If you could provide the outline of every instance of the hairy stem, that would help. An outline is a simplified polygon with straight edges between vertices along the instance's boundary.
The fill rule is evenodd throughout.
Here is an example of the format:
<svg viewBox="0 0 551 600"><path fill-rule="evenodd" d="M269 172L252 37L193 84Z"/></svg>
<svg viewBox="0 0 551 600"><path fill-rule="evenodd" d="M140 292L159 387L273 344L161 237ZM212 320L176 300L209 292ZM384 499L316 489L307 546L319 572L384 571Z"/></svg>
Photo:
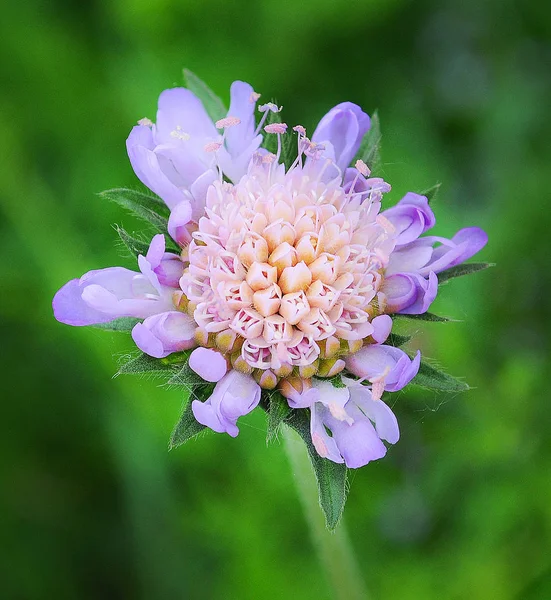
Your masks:
<svg viewBox="0 0 551 600"><path fill-rule="evenodd" d="M343 520L334 532L330 532L326 527L323 514L319 505L317 484L306 447L298 435L290 427L285 427L283 433L286 451L290 462L299 496L310 531L313 543L323 570L333 590L333 597L337 600L367 600L369 596L364 585Z"/></svg>

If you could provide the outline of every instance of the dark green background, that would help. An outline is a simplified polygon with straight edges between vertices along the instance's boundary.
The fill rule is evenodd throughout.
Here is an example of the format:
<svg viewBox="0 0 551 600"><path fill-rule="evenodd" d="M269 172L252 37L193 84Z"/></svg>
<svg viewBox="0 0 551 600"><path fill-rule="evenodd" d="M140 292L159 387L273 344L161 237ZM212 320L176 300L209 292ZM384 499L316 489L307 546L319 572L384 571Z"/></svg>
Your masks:
<svg viewBox="0 0 551 600"><path fill-rule="evenodd" d="M329 108L344 99L360 103L369 113L378 107L383 129L383 175L392 185L391 204L409 190L422 190L441 180L443 189L434 204L438 234L450 235L462 226L481 225L491 238L479 259L498 262L498 268L447 284L432 308L461 322L416 326L413 346L440 360L453 375L466 376L475 389L454 397L416 390L392 396L403 437L385 459L353 473L345 521L372 597L396 599L551 599L551 433L549 369L549 255L551 143L551 24L548 3L501 0L394 0L390 1L282 0L231 1L109 0L86 2L7 0L0 21L0 142L2 358L0 573L2 596L10 600L143 598L284 599L327 599L331 596L313 551L282 446L266 446L264 416L256 413L243 420L239 438L211 434L168 454L167 440L180 409L180 392L160 389L155 381L113 377L118 356L133 349L126 336L55 323L50 304L54 292L67 280L93 268L130 263L115 244L114 222L134 230L139 224L114 204L107 204L94 194L109 187L137 185L123 146L131 126L142 116L154 117L159 91L182 83L182 66L195 71L225 98L232 79L249 80L266 100L275 98L285 106L285 121L312 127Z"/></svg>

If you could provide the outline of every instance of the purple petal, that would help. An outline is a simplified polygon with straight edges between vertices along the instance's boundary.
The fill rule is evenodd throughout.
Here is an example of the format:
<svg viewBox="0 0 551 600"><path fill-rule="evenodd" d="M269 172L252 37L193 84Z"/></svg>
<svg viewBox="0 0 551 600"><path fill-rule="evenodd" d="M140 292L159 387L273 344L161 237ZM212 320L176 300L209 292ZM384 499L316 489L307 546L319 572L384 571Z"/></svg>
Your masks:
<svg viewBox="0 0 551 600"><path fill-rule="evenodd" d="M218 382L226 373L228 369L226 359L217 351L203 347L199 347L192 352L189 359L189 366L194 371L204 380L210 382Z"/></svg>
<svg viewBox="0 0 551 600"><path fill-rule="evenodd" d="M393 224L397 231L396 243L398 246L406 244L416 240L419 236L430 228L434 226L435 222L435 217L429 205L426 197L411 192L405 195L397 205L381 213Z"/></svg>
<svg viewBox="0 0 551 600"><path fill-rule="evenodd" d="M346 423L340 423L332 428L333 437L336 441L339 450L344 459L346 465L350 468L358 468L364 466L373 460L377 460L385 456L386 452L386 448L377 434L373 426L367 418L356 420L351 426Z"/></svg>
<svg viewBox="0 0 551 600"><path fill-rule="evenodd" d="M182 246L188 245L191 240L191 236L186 226L191 221L192 215L192 208L190 203L188 200L184 200L175 206L171 211L168 222L168 231L170 235L176 242Z"/></svg>
<svg viewBox="0 0 551 600"><path fill-rule="evenodd" d="M374 329L373 333L371 334L373 338L377 343L381 344L387 339L390 334L392 327L392 318L388 315L379 315L372 320L371 323Z"/></svg>
<svg viewBox="0 0 551 600"><path fill-rule="evenodd" d="M236 81L232 83L230 90L231 101L228 116L237 117L241 121L238 125L228 128L225 136L226 142L226 146L231 156L236 157L245 151L249 146L251 141L254 137L255 125L255 116L256 102L253 97L254 90L249 84L241 81Z"/></svg>
<svg viewBox="0 0 551 600"><path fill-rule="evenodd" d="M399 247L392 252L385 274L389 276L399 273L407 273L419 271L430 262L433 255L433 249L429 242L425 241L425 237L421 239L403 246Z"/></svg>
<svg viewBox="0 0 551 600"><path fill-rule="evenodd" d="M207 401L203 402L195 400L192 404L192 411L197 421L219 433L226 433L235 438L239 432L236 422L239 417L247 414L257 406L260 400L261 391L260 387L250 376L231 370L217 383L212 395Z"/></svg>
<svg viewBox="0 0 551 600"><path fill-rule="evenodd" d="M132 336L137 346L145 353L156 358L162 358L172 353L189 349L195 345L194 336L196 325L192 318L183 312L171 311L146 318L143 323L137 324L132 331Z"/></svg>
<svg viewBox="0 0 551 600"><path fill-rule="evenodd" d="M382 288L387 300L386 310L390 313L394 313L399 312L403 314L421 314L427 311L437 294L438 290L438 280L435 274L431 272L427 280L417 273L402 273L391 276L385 279Z"/></svg>
<svg viewBox="0 0 551 600"><path fill-rule="evenodd" d="M200 100L189 90L185 88L172 88L162 92L159 98L156 122L157 136L158 143L179 143L183 146L189 140L178 140L172 133L177 129L190 137L190 141L194 138L217 138L217 131Z"/></svg>
<svg viewBox="0 0 551 600"><path fill-rule="evenodd" d="M132 130L126 142L128 155L133 168L136 174L142 183L163 199L164 202L170 207L175 206L186 197L184 191L174 184L170 180L161 168L157 154L153 150L152 134L149 127L141 126L136 126Z"/></svg>
<svg viewBox="0 0 551 600"><path fill-rule="evenodd" d="M447 247L443 245L434 250L432 260L430 264L426 266L424 270L430 269L437 273L457 265L467 260L482 249L487 244L488 238L486 233L481 229L477 227L471 227L460 230L451 240L452 244L456 247Z"/></svg>
<svg viewBox="0 0 551 600"><path fill-rule="evenodd" d="M360 146L363 137L370 127L370 118L359 106L349 102L344 102L331 109L320 121L312 137L313 142L326 145L326 151L325 156L332 159L343 172L350 163Z"/></svg>
<svg viewBox="0 0 551 600"><path fill-rule="evenodd" d="M89 306L82 298L82 288L80 279L74 279L65 284L55 295L53 301L53 308L54 316L59 322L74 326L83 326L110 322L116 317L103 313Z"/></svg>

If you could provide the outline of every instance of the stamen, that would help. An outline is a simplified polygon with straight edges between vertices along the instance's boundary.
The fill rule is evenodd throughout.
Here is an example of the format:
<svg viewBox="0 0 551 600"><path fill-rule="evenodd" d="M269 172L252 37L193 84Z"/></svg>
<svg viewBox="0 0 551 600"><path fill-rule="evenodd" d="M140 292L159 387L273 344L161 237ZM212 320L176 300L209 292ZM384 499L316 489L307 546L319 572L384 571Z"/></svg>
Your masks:
<svg viewBox="0 0 551 600"><path fill-rule="evenodd" d="M230 127L235 126L241 123L241 121L238 117L229 116L224 118L217 121L216 121L215 125L217 129L225 129Z"/></svg>
<svg viewBox="0 0 551 600"><path fill-rule="evenodd" d="M250 96L249 101L251 103L256 103L261 96L261 94L253 91Z"/></svg>
<svg viewBox="0 0 551 600"><path fill-rule="evenodd" d="M138 125L143 126L151 127L153 126L153 122L148 118L143 118L137 121Z"/></svg>
<svg viewBox="0 0 551 600"><path fill-rule="evenodd" d="M267 133L274 134L285 134L287 130L287 124L283 123L272 123L263 128Z"/></svg>
<svg viewBox="0 0 551 600"><path fill-rule="evenodd" d="M357 160L355 164L355 168L359 171L359 173L365 177L369 176L371 172L364 161L360 160Z"/></svg>

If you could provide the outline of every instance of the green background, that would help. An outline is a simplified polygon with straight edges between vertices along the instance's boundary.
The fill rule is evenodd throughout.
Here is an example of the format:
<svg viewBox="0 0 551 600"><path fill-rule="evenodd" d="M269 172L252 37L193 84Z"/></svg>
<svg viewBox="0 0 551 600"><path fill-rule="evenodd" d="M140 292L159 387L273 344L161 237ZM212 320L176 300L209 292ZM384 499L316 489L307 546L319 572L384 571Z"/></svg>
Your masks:
<svg viewBox="0 0 551 600"><path fill-rule="evenodd" d="M331 106L349 99L371 112L378 107L383 129L383 175L392 185L391 204L409 190L421 190L442 181L441 193L434 203L440 235L450 235L463 226L481 225L491 238L478 259L496 262L498 267L445 285L432 309L461 321L414 326L415 346L476 388L454 397L414 389L391 397L403 436L385 459L352 473L346 521L371 597L398 599L551 599L551 435L549 368L549 255L551 140L551 21L547 2L499 0L394 0L390 1L280 0L239 1L101 0L82 2L7 0L0 21L0 130L2 397L0 448L0 577L3 599L29 599L329 599L330 592L316 558L281 444L265 445L265 420L261 411L243 419L239 438L210 434L169 453L166 442L180 411L181 394L152 381L113 376L120 355L133 350L126 335L64 326L52 319L51 297L64 282L94 268L131 263L115 243L114 222L134 230L139 225L116 205L103 202L95 193L116 186L137 186L123 146L131 126L142 116L154 118L159 91L182 83L181 67L192 69L227 100L229 83L238 78L251 82L266 100L275 98L285 106L284 120L311 128Z"/></svg>

